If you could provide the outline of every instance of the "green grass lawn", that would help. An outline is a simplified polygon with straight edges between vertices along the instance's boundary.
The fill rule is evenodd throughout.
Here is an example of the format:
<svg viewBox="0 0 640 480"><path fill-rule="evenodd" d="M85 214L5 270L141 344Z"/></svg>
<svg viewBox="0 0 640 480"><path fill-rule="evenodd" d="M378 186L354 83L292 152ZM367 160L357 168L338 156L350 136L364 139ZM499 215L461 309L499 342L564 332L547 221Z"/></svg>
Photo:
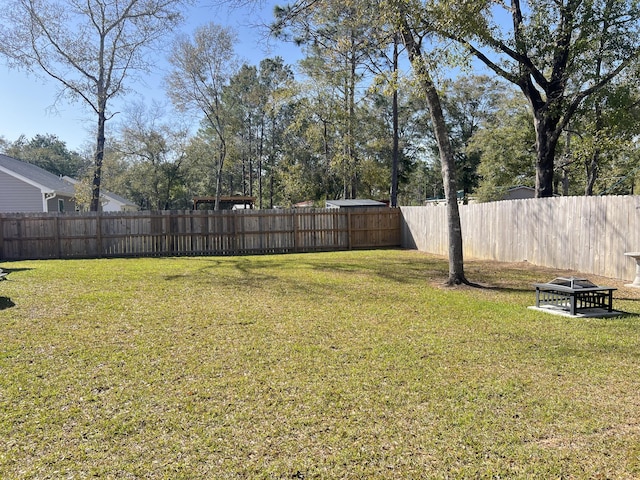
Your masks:
<svg viewBox="0 0 640 480"><path fill-rule="evenodd" d="M467 261L467 277L492 288L445 288L447 261L412 251L389 250L270 256L4 262L9 280L0 284L0 478L7 478L297 479L432 478L640 478L640 294L616 282L614 307L630 314L612 319L571 319L529 310L535 299L532 283L550 280L562 272L528 266Z"/></svg>

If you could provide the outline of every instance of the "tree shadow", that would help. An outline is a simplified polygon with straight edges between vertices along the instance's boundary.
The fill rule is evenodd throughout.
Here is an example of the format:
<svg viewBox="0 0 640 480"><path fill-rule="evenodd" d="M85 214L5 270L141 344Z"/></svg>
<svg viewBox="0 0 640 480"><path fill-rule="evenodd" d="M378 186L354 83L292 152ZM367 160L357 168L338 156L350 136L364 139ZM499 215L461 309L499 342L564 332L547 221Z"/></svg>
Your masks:
<svg viewBox="0 0 640 480"><path fill-rule="evenodd" d="M2 266L1 269L3 272L9 274L15 272L19 272L33 270L33 268L9 268Z"/></svg>
<svg viewBox="0 0 640 480"><path fill-rule="evenodd" d="M11 308L15 306L15 304L10 298L6 297L0 297L0 311L6 309Z"/></svg>

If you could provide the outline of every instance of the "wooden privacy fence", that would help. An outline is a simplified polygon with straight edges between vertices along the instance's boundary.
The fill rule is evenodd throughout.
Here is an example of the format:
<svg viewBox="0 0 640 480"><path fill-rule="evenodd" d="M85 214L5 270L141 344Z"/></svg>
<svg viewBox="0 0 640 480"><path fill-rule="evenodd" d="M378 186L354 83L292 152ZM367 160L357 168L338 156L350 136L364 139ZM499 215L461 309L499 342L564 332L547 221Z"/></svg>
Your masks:
<svg viewBox="0 0 640 480"><path fill-rule="evenodd" d="M573 270L613 278L633 280L635 276L635 261L624 256L625 252L640 252L640 196L604 196L594 197L572 196L550 198L504 201L460 206L464 254L467 259L484 259L511 262L529 261L533 264L555 268ZM448 255L448 238L446 208L437 206L421 207L402 207L403 221L403 248L416 248L426 252L444 255Z"/></svg>
<svg viewBox="0 0 640 480"><path fill-rule="evenodd" d="M360 209L246 210L216 212L212 211L181 211L94 213L0 214L0 260L142 256L205 255L232 255L323 251L368 248L397 247L401 245L400 210L387 208L364 208Z"/></svg>

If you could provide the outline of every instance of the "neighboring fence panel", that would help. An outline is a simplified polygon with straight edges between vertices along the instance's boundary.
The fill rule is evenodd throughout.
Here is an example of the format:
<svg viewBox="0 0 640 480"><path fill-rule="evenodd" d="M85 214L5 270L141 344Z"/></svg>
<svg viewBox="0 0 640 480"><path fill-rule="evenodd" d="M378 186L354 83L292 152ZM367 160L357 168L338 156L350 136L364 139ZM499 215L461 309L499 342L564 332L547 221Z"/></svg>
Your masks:
<svg viewBox="0 0 640 480"><path fill-rule="evenodd" d="M527 261L537 265L574 270L614 278L634 280L635 274L635 261L624 256L625 252L640 250L640 196L608 196L590 197L576 196L495 202L460 206L464 251L465 258L486 259L509 262ZM448 255L448 237L446 211L444 207L427 206L423 207L402 207L403 219L403 246L441 255Z"/></svg>
<svg viewBox="0 0 640 480"><path fill-rule="evenodd" d="M401 245L400 228L400 209L366 208L359 209L262 210L214 211L183 211L64 214L0 214L0 259L7 260L56 258L77 258L182 255L226 255L322 251L360 248L397 247Z"/></svg>

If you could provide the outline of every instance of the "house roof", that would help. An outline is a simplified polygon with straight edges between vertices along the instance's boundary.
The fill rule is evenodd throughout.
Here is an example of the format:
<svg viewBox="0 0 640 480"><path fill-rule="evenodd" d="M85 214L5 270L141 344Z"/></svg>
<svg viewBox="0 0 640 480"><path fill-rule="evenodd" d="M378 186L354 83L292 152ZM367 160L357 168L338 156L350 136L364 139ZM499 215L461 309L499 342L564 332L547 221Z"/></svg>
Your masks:
<svg viewBox="0 0 640 480"><path fill-rule="evenodd" d="M534 188L522 185L520 185L512 187L506 190L509 192L521 190L531 191L535 192L535 190Z"/></svg>
<svg viewBox="0 0 640 480"><path fill-rule="evenodd" d="M101 189L100 194L101 196L109 199L118 203L122 205L137 207L137 205L131 201L121 196L106 190ZM78 180L68 176L63 176L62 179L66 182L74 185L78 184Z"/></svg>
<svg viewBox="0 0 640 480"><path fill-rule="evenodd" d="M35 165L1 154L0 155L0 171L19 179L38 188L44 193L54 193L69 196L75 195L75 191L74 187L57 176Z"/></svg>
<svg viewBox="0 0 640 480"><path fill-rule="evenodd" d="M103 191L100 193L106 197L110 198L115 201L124 205L130 206L137 207L137 205L131 201L121 196L111 192L107 191Z"/></svg>
<svg viewBox="0 0 640 480"><path fill-rule="evenodd" d="M367 199L348 199L346 200L327 200L326 203L327 208L337 208L360 207L384 207L388 206L385 203L373 200Z"/></svg>
<svg viewBox="0 0 640 480"><path fill-rule="evenodd" d="M294 204L293 207L298 208L309 208L314 206L314 201L312 200L307 200L305 201L299 202Z"/></svg>

